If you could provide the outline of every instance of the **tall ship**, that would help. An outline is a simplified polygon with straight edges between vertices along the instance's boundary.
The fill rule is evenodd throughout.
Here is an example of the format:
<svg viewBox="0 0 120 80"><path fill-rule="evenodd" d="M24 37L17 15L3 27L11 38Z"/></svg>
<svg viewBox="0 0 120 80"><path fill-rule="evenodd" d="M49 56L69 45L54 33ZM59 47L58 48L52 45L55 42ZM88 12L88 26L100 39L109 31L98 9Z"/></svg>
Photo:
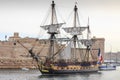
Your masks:
<svg viewBox="0 0 120 80"><path fill-rule="evenodd" d="M45 56L43 56L39 55L39 56L34 53L33 48L30 49L29 52L33 58L34 59L36 60L38 67L39 71L43 74L64 74L79 73L96 72L98 71L98 67L99 67L97 63L98 61L98 57L94 56L92 49L93 50L94 50L92 46L93 45L95 41L92 39L90 39L89 34L90 34L89 23L88 25L84 27L80 26L77 4L75 4L73 11L74 11L73 24L73 26L69 27L63 27L61 26L65 23L58 23L58 20L56 16L57 16L56 12L55 5L54 1L52 1L51 8L51 19L50 24L46 25L42 25L41 27L45 30L46 30L50 37L49 36L48 42L49 48L47 53L43 53L47 55ZM60 29L64 30L64 31L72 36L71 38L57 38L58 35L61 34L60 31ZM82 39L80 36L84 34L84 31L87 31L86 39ZM98 51L96 49L96 55ZM63 44L62 42L63 40Z"/></svg>

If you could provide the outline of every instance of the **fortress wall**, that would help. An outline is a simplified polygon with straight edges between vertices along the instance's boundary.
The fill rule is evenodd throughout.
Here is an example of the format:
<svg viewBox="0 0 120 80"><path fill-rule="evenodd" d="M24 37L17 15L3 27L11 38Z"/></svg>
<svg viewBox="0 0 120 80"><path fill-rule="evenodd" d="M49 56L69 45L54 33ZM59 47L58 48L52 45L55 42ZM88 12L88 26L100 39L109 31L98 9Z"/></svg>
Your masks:
<svg viewBox="0 0 120 80"><path fill-rule="evenodd" d="M27 49L29 49L33 48L32 47L32 46L36 45L35 46L33 50L33 52L38 53L43 56L44 56L48 53L48 49L49 45L48 47L49 42L46 40L42 40L36 41L36 39L34 38L27 38L29 37L23 38L19 37L19 34L15 33L14 34L12 37L9 37L8 41L0 41L0 68L20 68L24 67L31 68L36 68L36 64L35 60L33 60L30 56ZM104 38L94 38L96 41L94 45L93 46L93 47L99 49L97 48L101 48L102 54L103 56L104 54ZM26 49L17 42L19 40L26 48L28 48Z"/></svg>

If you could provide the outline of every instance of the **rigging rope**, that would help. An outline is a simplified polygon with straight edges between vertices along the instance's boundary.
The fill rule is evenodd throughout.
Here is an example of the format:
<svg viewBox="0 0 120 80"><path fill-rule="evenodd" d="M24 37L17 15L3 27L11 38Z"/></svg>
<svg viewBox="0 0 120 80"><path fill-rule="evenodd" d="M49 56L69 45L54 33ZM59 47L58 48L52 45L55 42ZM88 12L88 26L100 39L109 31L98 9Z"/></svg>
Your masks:
<svg viewBox="0 0 120 80"><path fill-rule="evenodd" d="M45 24L48 18L48 16L51 14L49 12L51 11L51 7L49 7L48 11L45 17L44 19L43 17L43 19L40 26Z"/></svg>
<svg viewBox="0 0 120 80"><path fill-rule="evenodd" d="M41 53L44 49L46 45L44 44L40 50L37 54L38 55L42 54Z"/></svg>
<svg viewBox="0 0 120 80"><path fill-rule="evenodd" d="M56 6L56 12L58 12L58 17L59 15L62 20L64 24L65 23L66 23L62 16L61 15L58 8Z"/></svg>

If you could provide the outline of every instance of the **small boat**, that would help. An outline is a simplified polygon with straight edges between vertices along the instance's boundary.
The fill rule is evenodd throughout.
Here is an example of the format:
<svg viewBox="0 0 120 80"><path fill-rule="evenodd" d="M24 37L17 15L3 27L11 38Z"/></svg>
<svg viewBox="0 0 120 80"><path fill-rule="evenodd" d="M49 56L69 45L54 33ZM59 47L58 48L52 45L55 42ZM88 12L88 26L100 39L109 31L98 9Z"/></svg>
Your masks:
<svg viewBox="0 0 120 80"><path fill-rule="evenodd" d="M113 64L111 58L111 51L110 53L110 62L101 64L99 67L99 70L116 70L116 64Z"/></svg>
<svg viewBox="0 0 120 80"><path fill-rule="evenodd" d="M113 64L101 64L103 65L99 66L99 70L116 70L116 66Z"/></svg>
<svg viewBox="0 0 120 80"><path fill-rule="evenodd" d="M28 69L30 68L24 68L26 67L22 68L21 69L21 70L26 71L30 70Z"/></svg>

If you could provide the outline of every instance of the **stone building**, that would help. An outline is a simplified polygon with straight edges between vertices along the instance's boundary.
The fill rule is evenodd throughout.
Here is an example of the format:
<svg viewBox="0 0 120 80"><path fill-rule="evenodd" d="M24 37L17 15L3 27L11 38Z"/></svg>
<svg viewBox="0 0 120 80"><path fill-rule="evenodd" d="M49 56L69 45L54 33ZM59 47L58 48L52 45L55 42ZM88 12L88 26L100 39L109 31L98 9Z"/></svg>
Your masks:
<svg viewBox="0 0 120 80"><path fill-rule="evenodd" d="M110 61L110 60L116 62L120 62L120 57L119 59L120 55L120 52L108 52L106 53L105 54L105 60Z"/></svg>
<svg viewBox="0 0 120 80"><path fill-rule="evenodd" d="M13 36L9 37L8 41L12 41L17 40L21 38L19 35L19 33L15 32Z"/></svg>
<svg viewBox="0 0 120 80"><path fill-rule="evenodd" d="M94 42L93 47L95 49L99 49L100 48L101 53L104 60L105 49L105 45L104 42L105 44L105 39L103 38L97 38L93 37L93 40L95 40L95 44Z"/></svg>
<svg viewBox="0 0 120 80"><path fill-rule="evenodd" d="M45 56L46 54L44 53L48 53L49 50L48 49L49 45L48 47L49 42L46 40L39 40L35 38L28 38L30 37L21 38L19 35L19 33L14 33L14 35L10 37L9 37L8 41L0 41L0 68L20 68L24 67L31 68L36 68L36 64L35 60L32 59L29 54L28 50L29 50L34 46L35 46L33 50L35 54L36 53L40 55ZM101 52L104 58L104 40L105 42L104 38L95 38L94 36L93 40L95 40L95 42L93 46L95 49L99 49L100 47L101 51Z"/></svg>

